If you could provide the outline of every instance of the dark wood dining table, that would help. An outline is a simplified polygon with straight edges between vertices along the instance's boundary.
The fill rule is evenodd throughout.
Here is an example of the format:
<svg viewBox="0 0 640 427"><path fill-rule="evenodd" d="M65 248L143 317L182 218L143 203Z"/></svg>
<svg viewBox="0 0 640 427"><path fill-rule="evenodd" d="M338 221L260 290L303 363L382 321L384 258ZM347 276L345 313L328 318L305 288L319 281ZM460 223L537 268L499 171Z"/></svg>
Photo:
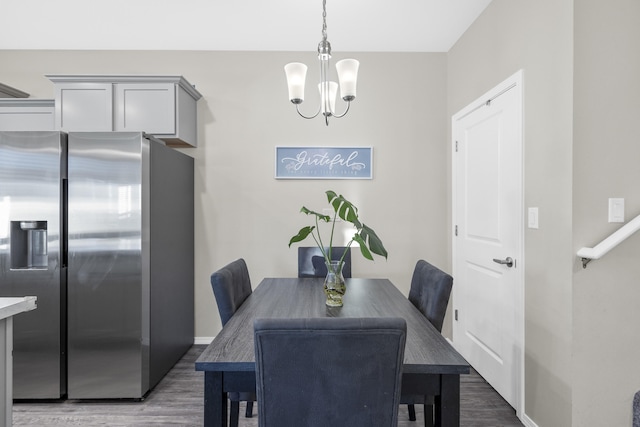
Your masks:
<svg viewBox="0 0 640 427"><path fill-rule="evenodd" d="M435 396L437 424L444 427L459 426L460 414L460 375L469 373L470 367L466 361L395 286L388 279L346 278L346 290L343 307L326 307L322 278L265 278L241 306L196 361L195 370L204 371L205 378L204 393L204 426L227 426L227 391L256 391L253 320L259 318L373 317L403 317L407 323L407 337L403 370L403 394L425 394Z"/></svg>

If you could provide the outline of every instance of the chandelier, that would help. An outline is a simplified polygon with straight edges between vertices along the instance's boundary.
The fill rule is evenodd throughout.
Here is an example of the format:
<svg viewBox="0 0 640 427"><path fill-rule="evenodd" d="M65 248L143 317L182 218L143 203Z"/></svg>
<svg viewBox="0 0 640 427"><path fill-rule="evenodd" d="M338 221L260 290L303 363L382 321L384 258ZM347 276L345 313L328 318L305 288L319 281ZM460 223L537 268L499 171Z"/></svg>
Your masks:
<svg viewBox="0 0 640 427"><path fill-rule="evenodd" d="M341 118L345 116L349 110L350 104L356 97L356 86L359 61L352 59L344 59L336 63L339 85L342 99L347 103L345 111L341 114L335 114L335 104L338 87L338 83L329 80L329 64L331 56L331 46L327 38L326 11L326 0L323 0L323 16L322 39L318 45L318 57L320 64L320 82L318 86L320 94L320 104L316 113L311 116L306 116L300 111L299 106L304 100L304 95L307 66L302 63L289 63L284 67L287 79L289 98L292 103L296 106L296 110L300 116L306 119L312 119L322 113L328 127L329 117Z"/></svg>

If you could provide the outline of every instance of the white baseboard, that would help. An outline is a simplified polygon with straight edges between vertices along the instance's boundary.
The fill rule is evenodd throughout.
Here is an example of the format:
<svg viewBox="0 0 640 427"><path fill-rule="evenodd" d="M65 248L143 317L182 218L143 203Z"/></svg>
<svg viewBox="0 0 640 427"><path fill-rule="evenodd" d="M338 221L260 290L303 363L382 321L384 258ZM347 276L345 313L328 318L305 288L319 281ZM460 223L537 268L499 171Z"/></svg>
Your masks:
<svg viewBox="0 0 640 427"><path fill-rule="evenodd" d="M207 345L211 343L215 337L195 337L194 340L194 344L197 345Z"/></svg>
<svg viewBox="0 0 640 427"><path fill-rule="evenodd" d="M529 427L538 427L536 423L531 420L525 413L521 418L521 422L522 422L524 426Z"/></svg>

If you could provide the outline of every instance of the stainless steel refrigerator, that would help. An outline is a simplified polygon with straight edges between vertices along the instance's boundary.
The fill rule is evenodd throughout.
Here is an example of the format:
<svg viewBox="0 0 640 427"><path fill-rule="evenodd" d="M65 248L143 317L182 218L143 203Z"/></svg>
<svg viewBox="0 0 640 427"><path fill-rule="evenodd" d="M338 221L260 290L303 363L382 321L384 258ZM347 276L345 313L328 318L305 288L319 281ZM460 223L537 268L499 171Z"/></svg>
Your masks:
<svg viewBox="0 0 640 427"><path fill-rule="evenodd" d="M14 322L14 397L18 399L59 399L141 398L154 386L193 343L193 257L193 159L142 133L133 132L74 133L48 132L0 132L0 296L37 295L38 309L17 317Z"/></svg>

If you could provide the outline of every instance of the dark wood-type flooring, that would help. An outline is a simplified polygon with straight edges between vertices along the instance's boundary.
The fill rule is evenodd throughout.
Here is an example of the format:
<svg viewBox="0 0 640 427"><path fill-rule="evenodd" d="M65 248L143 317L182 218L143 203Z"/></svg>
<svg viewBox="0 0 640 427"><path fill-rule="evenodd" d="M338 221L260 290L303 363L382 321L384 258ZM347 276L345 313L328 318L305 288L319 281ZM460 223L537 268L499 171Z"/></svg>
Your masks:
<svg viewBox="0 0 640 427"><path fill-rule="evenodd" d="M201 426L203 422L203 392L204 376L203 372L195 371L194 362L206 346L199 345L192 347L168 374L148 395L144 401L138 402L124 400L43 402L15 403L13 410L13 422L15 426L80 426L84 427L99 426ZM513 409L476 373L461 376L461 426L488 427L501 427L522 426ZM423 427L422 407L417 404L416 409L418 420L414 422L408 421L407 405L401 405L399 416L399 427ZM258 421L255 406L253 418L244 418L244 405L241 405L240 427L258 427Z"/></svg>

